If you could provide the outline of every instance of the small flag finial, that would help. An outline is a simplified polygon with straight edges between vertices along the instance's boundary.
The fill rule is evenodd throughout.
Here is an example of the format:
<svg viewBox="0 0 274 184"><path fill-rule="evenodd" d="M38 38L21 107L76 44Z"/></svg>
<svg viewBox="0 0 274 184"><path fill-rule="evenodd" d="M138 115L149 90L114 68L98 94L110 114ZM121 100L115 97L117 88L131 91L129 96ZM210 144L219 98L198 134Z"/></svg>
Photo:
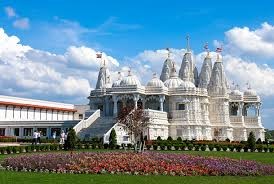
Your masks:
<svg viewBox="0 0 274 184"><path fill-rule="evenodd" d="M171 52L169 48L166 48L167 52L168 59L169 57L170 59L170 56Z"/></svg>
<svg viewBox="0 0 274 184"><path fill-rule="evenodd" d="M190 36L188 35L186 36L187 46L187 50L189 53L190 49L190 45L189 40L190 42Z"/></svg>
<svg viewBox="0 0 274 184"><path fill-rule="evenodd" d="M204 46L204 49L207 53L206 57L209 57L209 51L208 42L206 42Z"/></svg>

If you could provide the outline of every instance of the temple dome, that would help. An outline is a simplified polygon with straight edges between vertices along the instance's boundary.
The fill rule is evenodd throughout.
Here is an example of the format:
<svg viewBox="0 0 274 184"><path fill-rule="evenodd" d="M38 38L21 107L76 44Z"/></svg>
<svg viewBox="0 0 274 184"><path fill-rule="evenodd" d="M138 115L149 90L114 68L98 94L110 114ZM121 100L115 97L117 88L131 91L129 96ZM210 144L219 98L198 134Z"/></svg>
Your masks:
<svg viewBox="0 0 274 184"><path fill-rule="evenodd" d="M185 88L195 88L195 87L194 83L193 83L189 81L183 81L180 85L180 87Z"/></svg>
<svg viewBox="0 0 274 184"><path fill-rule="evenodd" d="M257 96L257 95L256 91L250 88L248 89L244 92L245 97L246 96Z"/></svg>
<svg viewBox="0 0 274 184"><path fill-rule="evenodd" d="M178 77L174 64L173 65L173 66L171 70L171 73L170 78L165 81L164 84L167 88L176 88L180 86L184 81Z"/></svg>
<svg viewBox="0 0 274 184"><path fill-rule="evenodd" d="M232 92L229 94L234 95L242 96L244 94L242 92L236 89L232 91L230 91Z"/></svg>
<svg viewBox="0 0 274 184"><path fill-rule="evenodd" d="M148 87L164 87L164 83L155 75L157 74L154 74L153 77L147 84Z"/></svg>
<svg viewBox="0 0 274 184"><path fill-rule="evenodd" d="M112 87L119 87L121 83L121 79L119 79L115 81L112 85Z"/></svg>
<svg viewBox="0 0 274 184"><path fill-rule="evenodd" d="M121 80L120 85L121 86L131 86L135 85L140 86L141 84L139 80L134 75L133 76L129 70L128 76L125 77Z"/></svg>

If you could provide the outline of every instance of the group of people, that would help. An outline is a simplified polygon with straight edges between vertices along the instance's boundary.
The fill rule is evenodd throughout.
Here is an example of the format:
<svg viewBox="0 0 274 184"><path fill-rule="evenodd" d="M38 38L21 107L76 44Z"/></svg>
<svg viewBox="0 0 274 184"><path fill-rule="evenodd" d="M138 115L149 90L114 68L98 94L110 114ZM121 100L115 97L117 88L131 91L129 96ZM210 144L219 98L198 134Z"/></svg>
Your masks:
<svg viewBox="0 0 274 184"><path fill-rule="evenodd" d="M37 131L35 130L33 134L33 139L32 144L38 145L36 144L41 144L41 137L42 133L41 131ZM60 142L58 143L62 144L66 144L65 143L67 139L67 133L63 132L65 131L63 129L60 135ZM52 135L52 137L55 141L56 137L56 131L54 131Z"/></svg>
<svg viewBox="0 0 274 184"><path fill-rule="evenodd" d="M41 144L41 131L37 131L35 130L33 134L33 140L32 144L38 145L36 144Z"/></svg>

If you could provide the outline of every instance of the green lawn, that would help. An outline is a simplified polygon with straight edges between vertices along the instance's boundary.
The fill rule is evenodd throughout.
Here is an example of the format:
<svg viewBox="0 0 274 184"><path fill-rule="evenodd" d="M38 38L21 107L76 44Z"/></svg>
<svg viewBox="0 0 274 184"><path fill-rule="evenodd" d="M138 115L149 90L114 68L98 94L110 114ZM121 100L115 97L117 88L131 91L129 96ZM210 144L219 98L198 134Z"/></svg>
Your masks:
<svg viewBox="0 0 274 184"><path fill-rule="evenodd" d="M274 153L267 153L249 152L234 152L210 151L186 151L183 153L190 154L204 156L223 157L227 157L235 159L249 160L253 160L267 164L273 164L274 166Z"/></svg>
<svg viewBox="0 0 274 184"><path fill-rule="evenodd" d="M6 171L0 171L0 184L16 184L45 183L67 184L72 183L76 184L79 183L94 183L92 184L100 183L131 184L135 183L142 184L140 183L161 184L167 184L171 183L178 184L197 184L201 183L206 184L210 184L214 183L221 184L254 184L252 183L274 184L274 176L247 177L227 176L221 176L217 177L209 176L176 177L172 176L139 176L117 175L90 175L82 174L78 175L66 174L57 174L35 173L12 172ZM209 156L228 157L237 159L254 160L265 163L270 164L274 164L274 153L248 153L240 152L242 153L234 152L211 152L183 151L185 152L177 151L171 151L174 153L181 153L197 155L205 156ZM12 155L0 155L0 160L7 157ZM11 156L19 155L20 154L15 154Z"/></svg>
<svg viewBox="0 0 274 184"><path fill-rule="evenodd" d="M254 177L229 177L225 176L213 177L200 176L190 177L163 176L138 176L116 175L87 175L83 174L79 175L63 174L51 174L31 173L9 172L5 171L0 173L0 183L7 184L28 184L37 183L42 184L46 183L67 184L73 183L74 184L81 184L85 183L100 184L104 183L107 184L141 184L145 183L156 184L201 184L199 183L208 184L216 183L219 184L254 184L252 183L273 184L274 182L274 176Z"/></svg>

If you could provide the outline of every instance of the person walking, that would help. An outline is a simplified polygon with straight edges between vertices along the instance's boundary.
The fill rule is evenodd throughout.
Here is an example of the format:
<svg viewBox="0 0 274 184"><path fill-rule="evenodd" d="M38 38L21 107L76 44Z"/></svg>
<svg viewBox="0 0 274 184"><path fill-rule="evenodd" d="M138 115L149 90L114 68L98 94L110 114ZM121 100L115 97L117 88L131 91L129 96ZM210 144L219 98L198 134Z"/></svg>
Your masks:
<svg viewBox="0 0 274 184"><path fill-rule="evenodd" d="M37 142L38 134L36 130L35 130L33 134L33 144L35 144L36 146Z"/></svg>

